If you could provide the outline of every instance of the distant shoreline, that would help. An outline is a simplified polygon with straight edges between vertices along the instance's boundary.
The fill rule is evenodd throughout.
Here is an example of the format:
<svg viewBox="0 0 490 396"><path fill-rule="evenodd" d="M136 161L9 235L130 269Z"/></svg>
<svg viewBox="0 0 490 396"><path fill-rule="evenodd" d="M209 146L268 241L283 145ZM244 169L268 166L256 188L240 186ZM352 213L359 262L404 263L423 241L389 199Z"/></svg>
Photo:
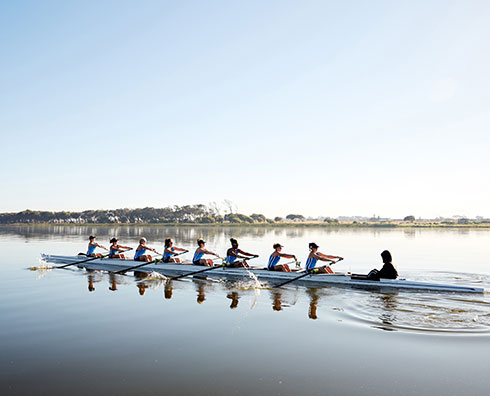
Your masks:
<svg viewBox="0 0 490 396"><path fill-rule="evenodd" d="M485 229L490 228L490 223L476 223L460 224L454 223L450 224L439 222L415 222L411 223L403 222L370 222L348 223L329 223L317 221L310 222L295 222L261 223L22 223L0 224L0 227L19 226L32 226L47 227L51 226L70 227L132 227L136 226L155 227L211 227L215 228L224 227L253 227L276 228L306 228L310 227L329 228L393 228L408 229L412 228L416 229L421 228L443 228L450 229L454 228L461 229Z"/></svg>

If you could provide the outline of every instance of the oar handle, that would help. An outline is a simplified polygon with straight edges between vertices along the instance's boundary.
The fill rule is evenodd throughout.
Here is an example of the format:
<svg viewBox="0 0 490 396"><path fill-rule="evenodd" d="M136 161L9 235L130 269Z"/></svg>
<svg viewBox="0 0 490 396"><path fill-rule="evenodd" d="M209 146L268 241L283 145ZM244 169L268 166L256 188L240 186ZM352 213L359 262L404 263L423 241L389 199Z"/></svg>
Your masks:
<svg viewBox="0 0 490 396"><path fill-rule="evenodd" d="M62 269L72 265L80 264L83 263L96 260L98 259L107 258L110 254L111 253L104 255L103 255L99 257L92 257L88 259L67 264L60 266L52 267L58 269ZM132 248L121 251L121 253L124 252L131 250L131 249Z"/></svg>
<svg viewBox="0 0 490 396"><path fill-rule="evenodd" d="M305 270L307 271L303 274L299 276L292 279L290 279L278 285L274 286L274 288L278 288L297 280L298 280L309 275L313 275L317 273L321 269L323 269L342 260L340 257L338 260L333 262L329 264L324 265L318 268L315 268L311 270Z"/></svg>
<svg viewBox="0 0 490 396"><path fill-rule="evenodd" d="M141 267L158 262L159 261L160 261L159 259L155 259L149 262L145 262L136 266L114 272L114 274L123 274L125 273ZM161 254L156 254L159 255Z"/></svg>
<svg viewBox="0 0 490 396"><path fill-rule="evenodd" d="M194 275L221 268L225 268L226 265L224 264L221 265L209 267L206 268L201 270L189 273L180 275L175 277L172 277L169 279L174 280L180 279L185 277Z"/></svg>

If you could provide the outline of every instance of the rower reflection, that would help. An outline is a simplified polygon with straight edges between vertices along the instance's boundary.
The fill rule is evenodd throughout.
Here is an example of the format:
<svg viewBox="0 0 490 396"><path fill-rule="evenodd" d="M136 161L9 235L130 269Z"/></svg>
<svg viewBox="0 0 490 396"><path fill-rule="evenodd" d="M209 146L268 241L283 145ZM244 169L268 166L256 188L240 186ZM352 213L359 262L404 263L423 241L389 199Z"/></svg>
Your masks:
<svg viewBox="0 0 490 396"><path fill-rule="evenodd" d="M387 327L380 327L384 330L389 331L394 331L396 330L392 327L397 320L396 312L399 304L396 297L398 293L383 294L380 297L381 302L380 307L383 308L383 312L380 314L379 318L384 325L387 325Z"/></svg>
<svg viewBox="0 0 490 396"><path fill-rule="evenodd" d="M272 297L273 301L272 308L274 311L282 311L282 292L280 291L275 291L273 292L272 293Z"/></svg>
<svg viewBox="0 0 490 396"><path fill-rule="evenodd" d="M113 291L117 291L117 282L116 275L111 273L109 275L109 281L110 285L109 290Z"/></svg>
<svg viewBox="0 0 490 396"><path fill-rule="evenodd" d="M94 274L89 274L88 277L88 288L89 292L91 292L95 291L95 287L94 282L95 284L95 278Z"/></svg>
<svg viewBox="0 0 490 396"><path fill-rule="evenodd" d="M164 289L164 298L167 299L171 299L173 295L173 288L172 283L171 281L167 281L165 284Z"/></svg>
<svg viewBox="0 0 490 396"><path fill-rule="evenodd" d="M310 300L308 315L309 318L314 320L318 319L317 312L317 308L320 297L318 293L317 294L317 289L311 288L313 289L307 289L307 293L309 294Z"/></svg>
<svg viewBox="0 0 490 396"><path fill-rule="evenodd" d="M140 283L138 283L137 286L139 290L139 295L142 296L145 294L146 290L148 287L149 286L142 282Z"/></svg>
<svg viewBox="0 0 490 396"><path fill-rule="evenodd" d="M233 291L226 295L227 298L232 300L230 305L230 309L234 309L237 308L239 301L239 297L240 299L238 292L234 291Z"/></svg>
<svg viewBox="0 0 490 396"><path fill-rule="evenodd" d="M199 281L196 282L197 290L197 302L198 304L202 304L205 300L205 294L204 283L203 283Z"/></svg>

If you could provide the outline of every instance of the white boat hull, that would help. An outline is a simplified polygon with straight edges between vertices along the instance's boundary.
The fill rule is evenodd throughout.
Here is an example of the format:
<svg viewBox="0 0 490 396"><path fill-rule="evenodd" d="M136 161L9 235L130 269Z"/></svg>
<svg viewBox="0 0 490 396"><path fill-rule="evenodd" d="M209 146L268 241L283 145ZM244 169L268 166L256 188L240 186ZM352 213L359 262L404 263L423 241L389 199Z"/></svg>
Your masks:
<svg viewBox="0 0 490 396"><path fill-rule="evenodd" d="M411 281L400 279L393 280L389 279L382 279L378 281L374 281L359 279L353 279L349 273L337 273L333 274L325 274L309 275L294 282L298 284L315 286L340 285L375 288L407 289L466 293L484 293L484 289L470 286L464 286ZM143 263L132 260L110 259L106 258L93 260L78 264L74 263L88 259L84 256L62 256L42 254L42 259L47 262L61 265L73 263L79 267L91 270L103 270L113 272L120 271ZM146 273L156 272L170 276L176 276L191 273L204 269L205 267L188 264L166 263L155 263L140 267L135 271ZM270 271L263 269L249 269L259 280L268 282L272 284L282 282L296 277L302 273L293 273ZM199 275L217 278L242 279L248 276L246 271L242 268L232 268L223 267Z"/></svg>

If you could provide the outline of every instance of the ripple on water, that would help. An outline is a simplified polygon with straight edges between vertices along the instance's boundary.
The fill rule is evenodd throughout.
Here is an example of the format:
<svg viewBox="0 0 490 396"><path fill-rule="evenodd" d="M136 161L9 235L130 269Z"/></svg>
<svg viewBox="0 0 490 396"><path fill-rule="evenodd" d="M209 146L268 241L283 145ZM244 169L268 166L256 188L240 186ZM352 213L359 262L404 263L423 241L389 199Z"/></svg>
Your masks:
<svg viewBox="0 0 490 396"><path fill-rule="evenodd" d="M469 333L484 334L490 333L490 302L488 298L488 293L481 295L474 295L443 292L427 292L372 290L356 290L351 297L345 304L343 315L348 320L388 331L408 331L430 333L458 333L465 334Z"/></svg>

